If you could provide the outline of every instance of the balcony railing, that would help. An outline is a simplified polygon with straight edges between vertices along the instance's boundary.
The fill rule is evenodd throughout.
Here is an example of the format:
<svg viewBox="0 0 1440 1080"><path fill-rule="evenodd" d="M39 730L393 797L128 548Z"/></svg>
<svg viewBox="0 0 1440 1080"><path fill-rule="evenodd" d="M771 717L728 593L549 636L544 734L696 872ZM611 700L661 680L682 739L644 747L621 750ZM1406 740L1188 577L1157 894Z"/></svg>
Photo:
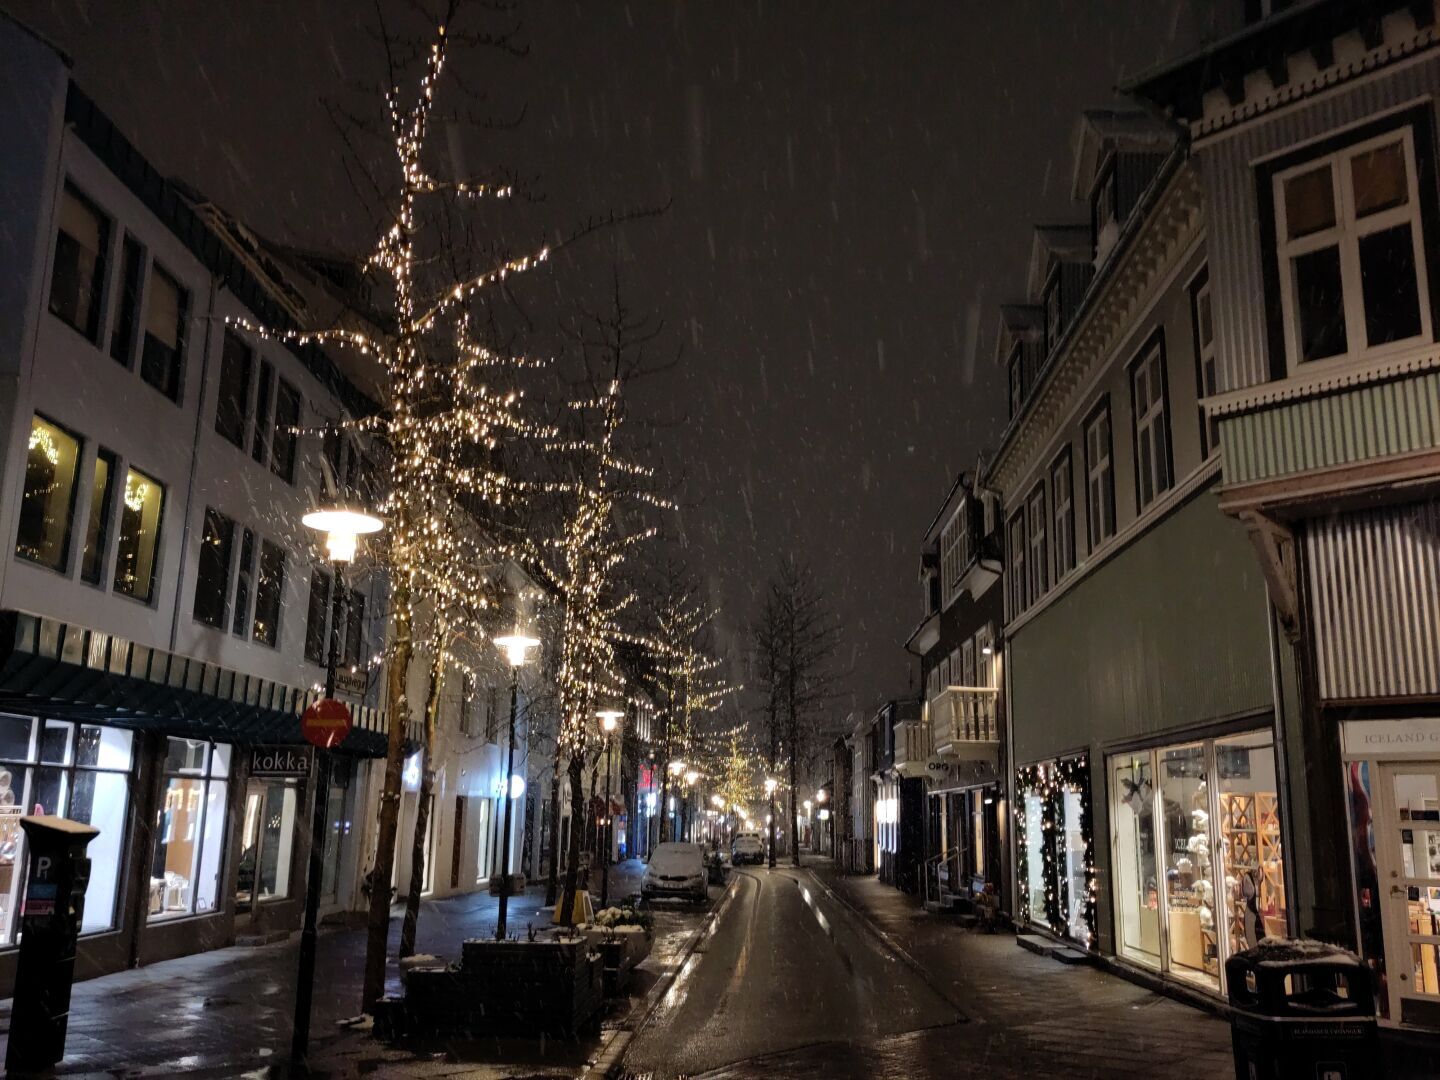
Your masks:
<svg viewBox="0 0 1440 1080"><path fill-rule="evenodd" d="M932 743L930 725L922 720L907 720L897 722L894 727L894 767L903 777L924 777L932 750Z"/></svg>
<svg viewBox="0 0 1440 1080"><path fill-rule="evenodd" d="M940 755L965 759L990 756L995 751L1000 738L997 715L998 690L994 688L949 686L930 701L929 706L934 750Z"/></svg>

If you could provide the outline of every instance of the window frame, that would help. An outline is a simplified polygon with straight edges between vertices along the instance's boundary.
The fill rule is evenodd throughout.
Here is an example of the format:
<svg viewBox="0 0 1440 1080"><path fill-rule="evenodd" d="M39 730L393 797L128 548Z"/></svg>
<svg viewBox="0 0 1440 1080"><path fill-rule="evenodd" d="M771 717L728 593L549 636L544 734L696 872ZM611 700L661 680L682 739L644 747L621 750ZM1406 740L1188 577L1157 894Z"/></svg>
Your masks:
<svg viewBox="0 0 1440 1080"><path fill-rule="evenodd" d="M1082 429L1085 454L1085 495L1087 552L1094 552L1118 533L1118 517L1115 494L1113 411L1108 393L1103 396L1086 416ZM1102 470L1097 470L1097 464L1091 453L1091 432L1102 417L1105 422L1105 455ZM1104 471L1104 495L1109 505L1098 507L1102 511L1108 509L1108 530L1104 527L1105 521L1091 501L1092 483L1097 478L1097 471Z"/></svg>
<svg viewBox="0 0 1440 1080"><path fill-rule="evenodd" d="M1027 508L1023 505L1006 519L1006 571L1010 578L1007 599L1011 606L1011 618L1017 617L1028 608L1028 574L1026 566L1028 551L1025 527Z"/></svg>
<svg viewBox="0 0 1440 1080"><path fill-rule="evenodd" d="M282 545L273 542L256 533L259 540L254 591L255 595L252 612L250 640L266 647L278 650L281 646L281 622L284 612L284 597L286 573L287 551ZM279 568L274 589L274 606L273 617L267 621L271 629L268 637L262 634L261 611L262 590L266 584L265 563L266 556L273 552L279 556Z"/></svg>
<svg viewBox="0 0 1440 1080"><path fill-rule="evenodd" d="M272 473L288 484L294 485L299 454L299 430L288 431L284 429L292 426L297 429L303 425L304 419L305 400L299 388L277 372L271 413L269 463ZM294 420L292 425L288 422L282 423L280 412L282 400L287 398L294 401ZM284 453L284 465L282 468L282 449Z"/></svg>
<svg viewBox="0 0 1440 1080"><path fill-rule="evenodd" d="M225 888L229 880L227 861L230 855L230 839L233 793L237 783L235 765L238 744L202 738L179 740L206 744L204 766L199 772L172 768L168 763L168 740L176 736L168 736L164 744L167 754L160 761L157 771L160 798L156 806L155 837L162 835L159 818L165 811L164 798L172 779L197 780L201 782L200 817L195 830L197 848L192 865L198 868L203 865L205 836L209 813L209 797L212 784L218 782L224 784L224 827L217 832L221 850L216 864L217 876L214 907L203 911L195 910L199 881L198 872L191 886L188 909L184 911L151 913L147 901L145 908L144 925L166 924L183 919L198 917L212 917L225 911L226 903ZM227 757L223 775L215 772L216 746L226 747ZM148 856L153 864L154 854L153 847Z"/></svg>
<svg viewBox="0 0 1440 1080"><path fill-rule="evenodd" d="M169 491L168 486L153 475L140 469L128 458L121 462L124 472L124 478L114 531L114 546L113 565L110 576L112 594L124 597L148 607L154 607L158 602L159 591L157 587L163 568L163 543ZM148 585L144 595L121 589L119 548L122 537L125 517L125 495L131 473L136 474L157 488L159 492L160 503L153 529L154 536Z"/></svg>
<svg viewBox="0 0 1440 1080"><path fill-rule="evenodd" d="M147 249L138 237L127 230L122 232L119 256L120 279L117 283L115 310L111 321L108 351L112 359L127 370L133 370L136 358L138 337L142 325L140 318L144 296L147 267Z"/></svg>
<svg viewBox="0 0 1440 1080"><path fill-rule="evenodd" d="M50 270L45 303L46 311L99 349L103 341L109 297L108 293L111 247L116 226L114 217L103 210L100 205L67 175L61 185L61 199L69 195L99 219L101 229L94 273L94 288L89 318L91 325L83 327L77 325L55 309L53 302L60 236L63 230L60 224L60 208L56 206L52 236Z"/></svg>
<svg viewBox="0 0 1440 1080"><path fill-rule="evenodd" d="M1117 164L1119 155L1113 149L1106 154L1097 169L1091 192L1090 203L1092 248L1092 257L1098 257L1101 234L1106 224L1115 223L1118 232L1120 225ZM1107 202L1110 218L1102 225L1100 211L1102 197L1108 188L1109 197Z"/></svg>
<svg viewBox="0 0 1440 1080"><path fill-rule="evenodd" d="M1168 383L1168 362L1163 328L1156 328L1126 368L1130 391L1132 454L1137 515L1142 514L1174 487L1173 426ZM1153 380L1153 368L1158 369L1160 385L1159 403L1146 402L1143 416L1141 403L1137 395L1137 382L1142 370L1146 372L1148 380ZM1142 431L1150 433L1152 452L1152 473L1149 478L1153 489L1148 499L1144 497L1143 474L1140 449ZM1155 429L1157 425L1163 428L1163 448L1156 446ZM1163 466L1163 475L1153 472Z"/></svg>
<svg viewBox="0 0 1440 1080"><path fill-rule="evenodd" d="M1076 548L1075 526L1076 506L1074 495L1074 460L1071 446L1067 443L1051 460L1048 470L1051 503L1052 561L1053 584L1057 585L1076 568L1078 562ZM1059 496L1058 473L1063 464L1066 473L1065 496L1063 503ZM1065 513L1062 519L1062 504Z"/></svg>
<svg viewBox="0 0 1440 1080"><path fill-rule="evenodd" d="M197 542L201 545L196 558L196 572L192 595L192 618L196 623L224 633L230 628L231 595L237 555L236 544L236 530L241 527L235 519L216 507L207 505L203 508ZM205 531L212 514L229 524L228 548L225 567L222 575L220 615L217 622L212 623L201 615L196 609L201 587L201 556L205 542Z"/></svg>
<svg viewBox="0 0 1440 1080"><path fill-rule="evenodd" d="M1018 340L1013 344L1007 359L1007 390L1009 409L1009 419L1013 419L1022 411L1026 397L1023 364L1023 342Z"/></svg>
<svg viewBox="0 0 1440 1080"><path fill-rule="evenodd" d="M213 425L213 430L223 441L244 453L247 449L257 377L257 351L239 334L228 327L221 338L220 372L216 382L216 398ZM231 438L222 426L222 412L228 404L223 395L225 384L225 375L229 362L228 347L232 341L243 354L243 384L239 406L237 438Z"/></svg>
<svg viewBox="0 0 1440 1080"><path fill-rule="evenodd" d="M1057 260L1048 273L1041 294L1041 302L1045 357L1047 361L1064 334L1064 311L1060 264ZM1051 302L1053 296L1055 306L1053 327L1051 317Z"/></svg>
<svg viewBox="0 0 1440 1080"><path fill-rule="evenodd" d="M963 499L941 531L940 540L942 592L942 611L952 605L959 595L960 583L969 564L971 555L967 525L968 499Z"/></svg>
<svg viewBox="0 0 1440 1080"><path fill-rule="evenodd" d="M1049 593L1049 528L1048 524L1049 508L1046 480L1041 479L1032 488L1025 500L1027 553L1029 566L1029 600L1032 605Z"/></svg>
<svg viewBox="0 0 1440 1080"><path fill-rule="evenodd" d="M138 324L138 365L142 382L177 404L183 403L185 392L188 340L187 325L193 300L193 292L185 285L180 276L151 257L148 261L144 287L141 297ZM167 279L175 288L177 296L177 322L173 364L175 369L169 374L174 386L164 385L152 379L146 371L146 339L152 336L148 329L150 315L149 305L154 296L157 276Z"/></svg>
<svg viewBox="0 0 1440 1080"><path fill-rule="evenodd" d="M75 442L74 458L64 532L61 538L58 564L29 557L20 549L20 532L28 471L29 435L24 459L26 463L21 478L16 523L16 532L11 550L14 556L29 565L43 568L69 577L74 544L76 506L81 486L81 465L86 456L87 441L77 432L40 411L34 411L32 415L32 434L36 419L56 429Z"/></svg>
<svg viewBox="0 0 1440 1080"><path fill-rule="evenodd" d="M1437 203L1431 104L1426 101L1279 156L1258 166L1255 171L1266 316L1267 345L1271 381L1367 364L1394 353L1433 343L1440 300L1440 207ZM1336 163L1361 152L1367 146L1391 142L1398 131L1407 145L1407 178L1413 182L1413 225L1420 234L1416 239L1416 286L1422 326L1419 336L1370 348L1354 332L1351 309L1360 311L1359 327L1363 330L1363 287L1359 279L1347 280L1342 237L1341 268L1346 308L1347 351L1340 355L1308 361L1299 360L1294 348L1298 326L1295 320L1290 259L1298 242L1281 242L1284 224L1283 181L1330 161L1333 176L1343 171ZM1346 204L1339 189L1333 190L1338 220ZM1299 242L1316 240L1314 233ZM1359 242L1348 232L1350 244ZM1353 230L1354 218L1347 219Z"/></svg>
<svg viewBox="0 0 1440 1080"><path fill-rule="evenodd" d="M1207 266L1202 266L1188 287L1194 356L1200 443L1203 461L1209 461L1219 450L1218 419L1211 416L1204 402L1207 398L1219 393L1218 347L1214 328L1214 295ZM1207 379L1206 366L1207 362L1206 347L1201 335L1201 298L1208 300L1210 337L1208 357L1213 373L1213 387Z"/></svg>

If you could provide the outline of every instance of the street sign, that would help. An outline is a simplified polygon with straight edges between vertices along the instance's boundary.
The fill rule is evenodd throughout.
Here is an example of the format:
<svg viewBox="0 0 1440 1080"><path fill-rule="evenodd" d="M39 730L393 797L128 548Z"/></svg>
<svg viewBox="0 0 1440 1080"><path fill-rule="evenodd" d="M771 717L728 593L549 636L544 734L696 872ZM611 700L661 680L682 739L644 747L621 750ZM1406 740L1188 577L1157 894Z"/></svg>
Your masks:
<svg viewBox="0 0 1440 1080"><path fill-rule="evenodd" d="M255 777L304 779L310 775L312 754L309 747L290 745L270 746L259 745L251 747L251 761L250 776Z"/></svg>
<svg viewBox="0 0 1440 1080"><path fill-rule="evenodd" d="M352 722L350 709L344 703L332 698L324 698L307 707L302 717L302 734L309 743L323 749L330 749L340 745L351 730Z"/></svg>

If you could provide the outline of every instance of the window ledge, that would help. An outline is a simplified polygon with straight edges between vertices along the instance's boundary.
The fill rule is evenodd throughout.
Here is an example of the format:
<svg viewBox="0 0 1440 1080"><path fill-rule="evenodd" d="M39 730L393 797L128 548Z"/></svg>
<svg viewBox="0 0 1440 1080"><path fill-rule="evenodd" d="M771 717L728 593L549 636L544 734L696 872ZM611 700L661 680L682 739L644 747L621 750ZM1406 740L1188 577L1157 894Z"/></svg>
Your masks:
<svg viewBox="0 0 1440 1080"><path fill-rule="evenodd" d="M1294 373L1284 379L1226 392L1203 399L1202 405L1208 407L1212 416L1219 418L1228 417L1282 403L1304 399L1440 368L1440 347L1432 342L1378 358L1367 356L1343 360L1330 365Z"/></svg>

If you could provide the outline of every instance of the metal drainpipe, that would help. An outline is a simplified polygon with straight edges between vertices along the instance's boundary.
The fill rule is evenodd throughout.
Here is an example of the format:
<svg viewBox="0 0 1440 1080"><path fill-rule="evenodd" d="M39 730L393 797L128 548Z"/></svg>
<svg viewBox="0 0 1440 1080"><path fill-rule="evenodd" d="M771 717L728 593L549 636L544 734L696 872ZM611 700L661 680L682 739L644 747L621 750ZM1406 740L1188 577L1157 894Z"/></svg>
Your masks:
<svg viewBox="0 0 1440 1080"><path fill-rule="evenodd" d="M175 653L178 640L178 626L182 604L182 588L188 560L189 538L191 531L191 511L199 459L199 440L202 429L204 410L204 392L208 382L208 365L210 357L218 288L217 280L212 274L211 281L196 405L195 426L192 441L192 452L182 522L182 539L176 579L176 590L169 641L169 652Z"/></svg>
<svg viewBox="0 0 1440 1080"><path fill-rule="evenodd" d="M1010 655L1010 643L1007 636L1003 644L1002 656L1004 665L1003 678L1005 698L1004 716L1006 732L1006 762L1004 782L1007 794L1006 843L1009 858L1010 898L1012 921L1018 921L1019 906L1018 851L1016 846L1017 830L1013 824L1021 810L1018 805L1015 783L1014 721L1012 705L1013 700Z"/></svg>
<svg viewBox="0 0 1440 1080"><path fill-rule="evenodd" d="M1277 783L1282 819L1282 833L1284 849L1283 872L1287 899L1286 912L1288 931L1294 936L1298 917L1296 902L1299 898L1294 855L1298 852L1294 838L1294 826L1289 781L1289 769L1285 725L1283 684L1280 675L1281 655L1274 608L1267 589L1265 603L1273 707L1274 711L1273 734L1277 774Z"/></svg>

